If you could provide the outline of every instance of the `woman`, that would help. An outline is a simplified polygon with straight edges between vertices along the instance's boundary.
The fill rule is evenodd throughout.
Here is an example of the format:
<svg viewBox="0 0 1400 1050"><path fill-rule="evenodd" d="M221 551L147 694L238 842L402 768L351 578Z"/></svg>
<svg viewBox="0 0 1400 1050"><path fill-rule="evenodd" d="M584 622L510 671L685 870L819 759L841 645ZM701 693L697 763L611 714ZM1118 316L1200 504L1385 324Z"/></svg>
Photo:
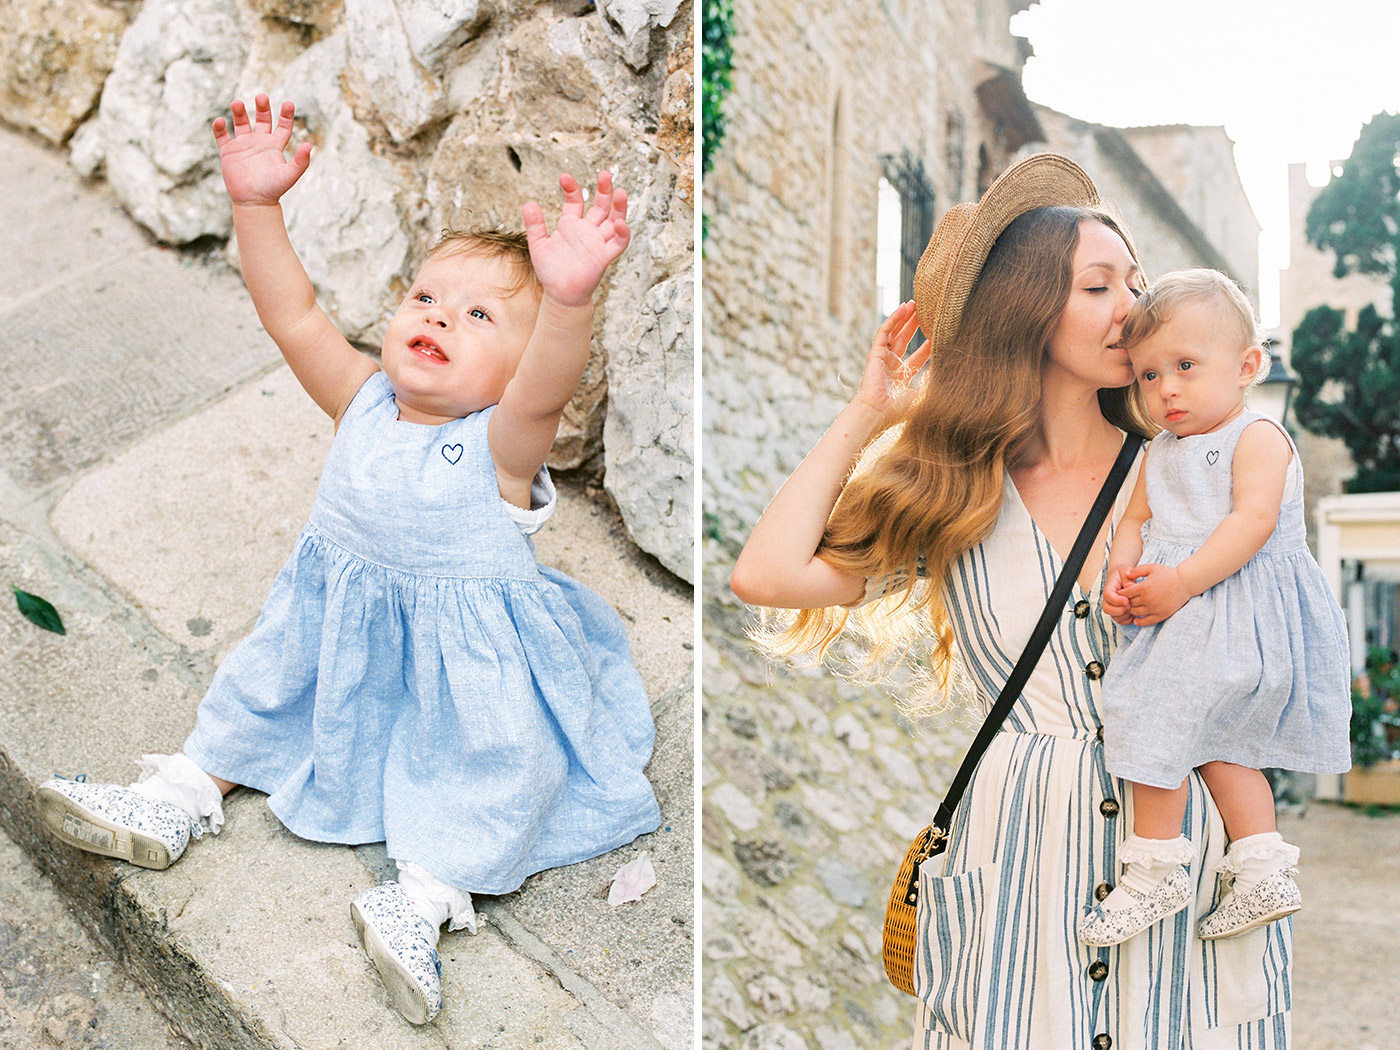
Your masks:
<svg viewBox="0 0 1400 1050"><path fill-rule="evenodd" d="M879 329L857 394L763 513L736 564L730 586L752 604L800 610L784 638L790 648L823 649L844 627L848 607L887 598L854 614L881 649L903 644L893 627L912 622L933 642L933 666L945 676L956 647L985 707L997 696L1046 601L1057 573L1122 443L1151 433L1126 354L1114 344L1143 279L1127 235L1103 210L1088 175L1062 157L1042 153L1010 168L977 203L955 207L941 221L915 275L915 309L904 303ZM1100 611L1106 551L1135 481L1135 467L1081 572L1073 596L1021 696L986 752L956 813L942 872L936 857L921 872L921 901L947 900L946 912L921 905L916 988L920 1002L915 1047L943 1050L1203 1050L1287 1047L1291 927L1285 922L1222 943L1195 937L1195 918L1212 907L1226 835L1199 777L1192 774L1185 832L1198 850L1193 903L1142 937L1113 948L1087 948L1074 935L1080 913L1111 890L1132 799L1106 774L1098 735L1100 680L1117 639L1115 624ZM904 424L894 441L846 484L860 453L895 422ZM905 359L917 322L930 341ZM918 586L921 574L943 585Z"/></svg>

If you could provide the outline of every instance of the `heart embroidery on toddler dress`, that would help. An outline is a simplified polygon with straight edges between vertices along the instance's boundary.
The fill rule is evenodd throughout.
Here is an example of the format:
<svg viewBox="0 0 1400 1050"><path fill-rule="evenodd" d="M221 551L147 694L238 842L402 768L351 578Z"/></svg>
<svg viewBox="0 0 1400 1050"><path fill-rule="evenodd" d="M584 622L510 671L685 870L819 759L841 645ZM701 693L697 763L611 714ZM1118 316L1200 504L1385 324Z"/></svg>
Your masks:
<svg viewBox="0 0 1400 1050"><path fill-rule="evenodd" d="M1219 450L1211 450L1206 453L1206 458L1208 465L1214 466L1219 457Z"/></svg>
<svg viewBox="0 0 1400 1050"><path fill-rule="evenodd" d="M442 455L450 464L455 465L460 459L463 452L463 444L450 444L442 446L441 451Z"/></svg>

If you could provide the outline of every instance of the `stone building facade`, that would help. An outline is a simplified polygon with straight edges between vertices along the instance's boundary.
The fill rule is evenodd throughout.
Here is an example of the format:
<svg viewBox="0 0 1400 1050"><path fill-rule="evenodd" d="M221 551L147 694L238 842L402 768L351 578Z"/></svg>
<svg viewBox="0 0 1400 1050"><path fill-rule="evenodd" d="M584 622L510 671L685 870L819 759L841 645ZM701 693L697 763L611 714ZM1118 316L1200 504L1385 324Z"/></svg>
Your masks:
<svg viewBox="0 0 1400 1050"><path fill-rule="evenodd" d="M691 0L275 0L12 0L0 29L0 119L63 148L83 175L106 178L129 212L161 242L177 245L228 238L231 220L209 124L235 99L263 91L298 103L298 132L316 145L310 171L284 199L289 231L325 307L349 339L376 349L415 265L444 225L520 225L520 205L533 198L556 210L558 173L569 169L585 184L604 167L629 191L633 244L608 275L596 299L593 357L564 421L550 464L601 477L634 540L680 577L693 578L693 33Z"/></svg>
<svg viewBox="0 0 1400 1050"><path fill-rule="evenodd" d="M1225 272L1244 288L1257 310L1259 271L1258 242L1260 226L1247 199L1234 162L1233 145L1222 128L1175 125L1119 129L1080 120L1041 106L1034 107L1046 134L1042 147L1071 157L1091 175L1102 197L1124 217L1149 278L1177 269L1204 266Z"/></svg>
<svg viewBox="0 0 1400 1050"><path fill-rule="evenodd" d="M704 252L704 573L702 889L703 1045L707 1050L849 1050L907 1045L914 1002L886 982L881 965L881 924L891 881L908 842L930 817L977 727L957 712L911 723L898 713L894 683L873 688L820 669L767 663L744 633L755 618L726 587L733 559L762 508L854 391L880 313L877 307L881 179L897 193L920 183L932 201L926 227L957 201L973 200L1007 164L1025 153L1052 148L1078 159L1134 230L1150 274L1190 265L1213 265L1257 285L1257 232L1221 129L1121 130L1092 125L1028 103L1019 86L1025 44L1009 34L1009 17L1027 3L888 0L876 5L735 2L733 90L723 103L728 129L703 191L708 234ZM902 201L904 265L912 265L927 238L911 238L908 197Z"/></svg>

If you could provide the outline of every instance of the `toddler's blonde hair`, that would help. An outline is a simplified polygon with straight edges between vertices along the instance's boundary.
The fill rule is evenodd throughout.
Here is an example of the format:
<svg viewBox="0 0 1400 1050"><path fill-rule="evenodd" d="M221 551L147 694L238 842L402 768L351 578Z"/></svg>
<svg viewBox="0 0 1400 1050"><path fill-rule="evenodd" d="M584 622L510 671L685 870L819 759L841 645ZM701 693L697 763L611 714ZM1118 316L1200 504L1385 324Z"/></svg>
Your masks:
<svg viewBox="0 0 1400 1050"><path fill-rule="evenodd" d="M1262 351L1262 364L1252 383L1259 384L1269 373L1271 356L1264 344L1266 340L1258 325L1252 306L1237 284L1220 271L1207 268L1197 268L1171 272L1162 276L1134 303L1123 324L1119 345L1128 350L1151 335L1168 322L1178 307L1185 303L1213 303L1217 305L1222 323L1230 328L1240 351L1257 345Z"/></svg>
<svg viewBox="0 0 1400 1050"><path fill-rule="evenodd" d="M511 264L516 279L505 290L512 294L530 288L538 293L540 285L532 265L527 237L523 232L497 227L474 227L467 229L444 228L439 238L426 255L426 259L455 254L503 259Z"/></svg>

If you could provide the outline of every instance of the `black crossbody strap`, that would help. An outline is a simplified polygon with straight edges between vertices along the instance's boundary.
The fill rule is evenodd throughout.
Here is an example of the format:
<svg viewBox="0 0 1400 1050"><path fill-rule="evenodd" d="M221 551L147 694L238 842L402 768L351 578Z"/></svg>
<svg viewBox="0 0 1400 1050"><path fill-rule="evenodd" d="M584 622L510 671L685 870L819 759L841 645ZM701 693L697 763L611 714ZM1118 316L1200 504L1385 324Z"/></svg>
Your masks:
<svg viewBox="0 0 1400 1050"><path fill-rule="evenodd" d="M1038 661L1060 617L1089 550L1095 541L1136 455L1142 446L1139 438L1128 435L1099 493L1059 575L1046 605L1025 648L952 781L946 796L936 811L933 826L939 840L949 831L952 814L985 750L1019 696L1033 668Z"/></svg>

